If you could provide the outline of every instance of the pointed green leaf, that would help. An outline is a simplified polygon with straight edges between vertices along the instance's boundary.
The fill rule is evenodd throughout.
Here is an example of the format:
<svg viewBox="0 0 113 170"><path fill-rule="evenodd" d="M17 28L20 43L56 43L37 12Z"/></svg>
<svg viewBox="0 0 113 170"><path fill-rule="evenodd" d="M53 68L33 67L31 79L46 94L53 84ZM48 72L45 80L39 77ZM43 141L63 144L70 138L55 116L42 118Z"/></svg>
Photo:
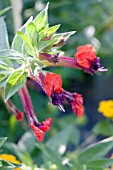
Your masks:
<svg viewBox="0 0 113 170"><path fill-rule="evenodd" d="M9 67L7 63L5 63L2 59L0 62L0 71L3 70L8 70Z"/></svg>
<svg viewBox="0 0 113 170"><path fill-rule="evenodd" d="M7 81L8 75L2 74L0 74L0 88L4 86L5 86L5 85Z"/></svg>
<svg viewBox="0 0 113 170"><path fill-rule="evenodd" d="M6 8L5 8L2 10L0 10L0 15L2 15L12 8L11 6Z"/></svg>
<svg viewBox="0 0 113 170"><path fill-rule="evenodd" d="M24 42L18 34L16 34L13 40L12 45L12 49L13 49L22 53L23 53L23 44ZM30 17L26 23L19 29L20 32L21 30L24 34L26 30L26 27L31 21L32 23L33 17ZM26 54L25 50L24 53L25 54Z"/></svg>
<svg viewBox="0 0 113 170"><path fill-rule="evenodd" d="M32 42L29 37L28 37L25 35L20 31L17 32L17 33L22 39L25 43L25 47L28 54L32 56L36 55L35 54L35 50L33 46Z"/></svg>
<svg viewBox="0 0 113 170"><path fill-rule="evenodd" d="M26 82L27 74L24 70L24 67L23 69L21 68L17 69L9 76L9 77L7 81L7 83L5 89L5 101L6 101L19 90L23 87Z"/></svg>
<svg viewBox="0 0 113 170"><path fill-rule="evenodd" d="M16 60L23 60L21 59L26 60L26 57L21 53L17 51L9 49L3 49L5 50L1 50L0 53L0 58L6 59L5 58Z"/></svg>
<svg viewBox="0 0 113 170"><path fill-rule="evenodd" d="M49 28L48 32L49 36L51 36L59 29L60 25L59 23L59 25L55 25L55 26Z"/></svg>
<svg viewBox="0 0 113 170"><path fill-rule="evenodd" d="M8 36L6 25L2 17L0 17L0 32L1 36L0 41L0 50L3 49L9 49L9 45Z"/></svg>
<svg viewBox="0 0 113 170"><path fill-rule="evenodd" d="M40 12L34 20L35 21L33 21L37 28L38 32L42 30L43 28L44 30L44 27L48 25L48 7L49 3L48 2L44 10Z"/></svg>
<svg viewBox="0 0 113 170"><path fill-rule="evenodd" d="M39 52L44 51L49 49L49 51L51 47L52 49L53 44L58 40L59 36L60 35L57 35L52 38L52 39L44 41L40 41L37 46L38 53Z"/></svg>
<svg viewBox="0 0 113 170"><path fill-rule="evenodd" d="M69 31L71 32L67 32L56 34L54 35L64 36L66 42L70 36L76 33L76 31Z"/></svg>
<svg viewBox="0 0 113 170"><path fill-rule="evenodd" d="M1 137L0 140L0 149L4 143L7 139L7 137Z"/></svg>
<svg viewBox="0 0 113 170"><path fill-rule="evenodd" d="M34 45L35 47L37 45L38 35L38 33L36 27L33 22L30 22L26 27L26 34L32 41L32 42Z"/></svg>
<svg viewBox="0 0 113 170"><path fill-rule="evenodd" d="M93 145L87 147L83 150L82 148L82 150L79 156L78 156L80 161L84 163L86 163L92 160L99 158L99 159L101 158L111 150L113 146L113 137L109 138L108 138L104 140Z"/></svg>
<svg viewBox="0 0 113 170"><path fill-rule="evenodd" d="M95 167L95 169L98 168L107 168L113 164L113 159L111 158L112 159L103 158L105 159L100 159L92 161L90 161L87 165L88 168L94 169Z"/></svg>

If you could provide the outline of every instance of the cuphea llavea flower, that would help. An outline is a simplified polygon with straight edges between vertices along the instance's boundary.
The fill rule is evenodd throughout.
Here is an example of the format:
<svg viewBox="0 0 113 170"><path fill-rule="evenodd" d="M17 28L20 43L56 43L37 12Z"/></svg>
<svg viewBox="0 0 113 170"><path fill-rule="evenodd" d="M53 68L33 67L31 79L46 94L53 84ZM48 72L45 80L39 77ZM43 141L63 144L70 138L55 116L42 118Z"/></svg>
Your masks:
<svg viewBox="0 0 113 170"><path fill-rule="evenodd" d="M31 122L30 125L32 129L33 130L36 137L39 142L43 140L44 140L44 132L48 132L50 129L52 122L52 118L49 118L47 119L40 124L36 125L34 124L36 123Z"/></svg>
<svg viewBox="0 0 113 170"><path fill-rule="evenodd" d="M92 67L92 63L94 63L96 58L96 50L92 45L88 44L85 45L81 46L80 45L77 49L77 51L74 56L75 56L76 59L78 64L86 68L88 68Z"/></svg>
<svg viewBox="0 0 113 170"><path fill-rule="evenodd" d="M96 69L97 71L100 67L99 57L98 59L96 56L96 50L92 45L88 44L82 46L79 46L77 49L77 51L74 56L76 59L78 64L83 67L85 68L89 68L95 71Z"/></svg>
<svg viewBox="0 0 113 170"><path fill-rule="evenodd" d="M72 109L77 116L80 117L82 116L84 112L83 101L82 95L77 93L72 93L68 92L62 88L62 80L60 75L53 73L52 74L48 72L45 77L44 80L44 87L45 91L50 98L50 100L53 105L57 105L59 108L59 109L64 111L63 105L65 102L69 102L71 104L72 108Z"/></svg>
<svg viewBox="0 0 113 170"><path fill-rule="evenodd" d="M52 55L47 53L42 53L39 55L40 59L45 61L46 59L48 62L49 63L45 63L49 66L49 65L52 66L63 66L73 68L81 69L86 72L90 74L94 74L96 70L97 71L100 72L104 72L108 70L106 69L105 68L100 66L100 58L96 56L96 49L90 44L85 44L87 45L80 46L77 48L77 52L75 53L74 58L66 57L68 56L63 56L58 53L53 55L52 53Z"/></svg>
<svg viewBox="0 0 113 170"><path fill-rule="evenodd" d="M54 66L63 66L71 68L80 69L90 74L94 74L97 71L102 72L108 70L100 66L100 59L96 55L96 49L92 45L88 44L78 47L76 52L73 58L64 55L60 52L58 48L64 45L69 37L71 35L75 33L75 31L58 34L55 33L59 27L59 24L53 27L49 27L49 24L47 20L47 15L48 3L46 7L34 20L30 19L24 26L26 31L24 34L22 30L23 28L18 31L18 36L21 38L23 45L21 45L19 49L22 48L22 55L19 50L19 68L13 69L13 73L8 76L8 80L5 86L5 100L8 100L7 103L6 104L10 109L10 111L14 113L17 120L23 120L24 114L20 110L16 108L12 102L8 99L16 92L18 92L23 104L29 124L33 131L36 137L39 142L44 139L44 133L49 131L52 123L52 119L48 118L41 123L35 115L31 99L27 89L26 82L28 77L38 83L48 96L52 104L58 107L61 111L65 111L63 105L66 103L70 103L71 106L74 113L79 117L83 116L84 110L83 103L83 99L82 95L75 92L71 93L62 88L62 80L61 76L55 73L50 73L48 72L45 74L42 69L43 67ZM16 40L17 36L14 39L12 47L13 47L13 54L15 49L17 55L18 48L14 44L18 42ZM11 83L14 78L17 83L19 79L19 84L14 82L15 86L10 87ZM31 32L30 27L34 31L31 37ZM21 59L23 64L20 67ZM11 91L8 89L14 89ZM16 74L16 80L15 78ZM39 17L42 16L44 17Z"/></svg>
<svg viewBox="0 0 113 170"><path fill-rule="evenodd" d="M52 74L48 72L47 73L44 79L44 83L45 87L44 85L45 90L49 97L50 96L51 98L52 94L52 91L54 91L54 93L62 93L63 91L62 84L62 80L60 75L54 73Z"/></svg>

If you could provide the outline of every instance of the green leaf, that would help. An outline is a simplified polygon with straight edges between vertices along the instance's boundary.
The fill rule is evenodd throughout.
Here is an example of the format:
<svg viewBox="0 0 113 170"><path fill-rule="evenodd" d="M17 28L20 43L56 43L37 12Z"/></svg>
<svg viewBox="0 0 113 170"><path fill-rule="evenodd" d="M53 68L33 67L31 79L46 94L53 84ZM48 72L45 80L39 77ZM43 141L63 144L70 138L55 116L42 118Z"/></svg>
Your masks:
<svg viewBox="0 0 113 170"><path fill-rule="evenodd" d="M0 149L4 143L7 139L7 137L3 137L1 138L0 139Z"/></svg>
<svg viewBox="0 0 113 170"><path fill-rule="evenodd" d="M43 153L46 158L53 163L55 163L57 166L59 170L64 170L64 168L62 164L61 163L62 160L61 159L57 154L58 153L53 152L52 149L51 149L45 145L44 145L41 143L37 143L36 146L37 147L41 150L42 150Z"/></svg>
<svg viewBox="0 0 113 170"><path fill-rule="evenodd" d="M3 49L9 49L9 45L8 36L6 25L3 18L1 16L0 18L0 32L1 36L0 41L0 50Z"/></svg>
<svg viewBox="0 0 113 170"><path fill-rule="evenodd" d="M6 8L5 8L2 10L0 10L0 15L2 15L12 8L11 6Z"/></svg>
<svg viewBox="0 0 113 170"><path fill-rule="evenodd" d="M56 25L50 28L49 28L48 32L49 36L51 36L59 29L60 25L61 24L57 25Z"/></svg>
<svg viewBox="0 0 113 170"><path fill-rule="evenodd" d="M57 40L59 37L60 36L56 36L51 39L46 41L40 41L37 46L38 53L39 52L44 51L50 49Z"/></svg>
<svg viewBox="0 0 113 170"><path fill-rule="evenodd" d="M111 121L107 119L102 121L101 121L95 125L93 129L92 130L94 134L98 135L102 135L109 136L113 135L113 126L112 122L109 122Z"/></svg>
<svg viewBox="0 0 113 170"><path fill-rule="evenodd" d="M48 7L49 3L48 2L44 10L40 12L37 16L33 21L34 25L35 24L38 31L39 33L43 28L44 30L44 27L48 25Z"/></svg>
<svg viewBox="0 0 113 170"><path fill-rule="evenodd" d="M33 165L32 159L30 154L28 154L28 152L24 150L23 151L18 148L17 145L13 143L8 142L5 144L5 148L6 148L12 153L13 153L18 156L21 161L22 162L23 162L27 165L31 166L32 169Z"/></svg>
<svg viewBox="0 0 113 170"><path fill-rule="evenodd" d="M64 154L65 150L66 152L67 145L70 139L70 138L72 135L74 131L74 126L70 125L68 126L58 133L57 132L56 136L52 137L46 144L46 146L48 146L50 148L56 153L61 155Z"/></svg>
<svg viewBox="0 0 113 170"><path fill-rule="evenodd" d="M4 58L6 58L14 60L26 60L26 57L21 53L17 51L9 49L3 49L5 50L1 50L0 53L0 58L6 59Z"/></svg>
<svg viewBox="0 0 113 170"><path fill-rule="evenodd" d="M18 148L22 151L27 151L28 153L32 153L35 147L35 143L36 139L33 133L29 132L25 132L24 134L20 139L18 143Z"/></svg>
<svg viewBox="0 0 113 170"><path fill-rule="evenodd" d="M100 159L92 161L90 161L87 165L88 168L94 169L95 167L95 169L98 168L107 168L113 164L113 159L111 158L112 159L103 158L105 159Z"/></svg>
<svg viewBox="0 0 113 170"><path fill-rule="evenodd" d="M7 167L8 168L16 168L14 167L16 166L11 163L7 161L3 160L1 160L1 161L3 168Z"/></svg>
<svg viewBox="0 0 113 170"><path fill-rule="evenodd" d="M0 88L4 86L5 86L5 85L7 81L8 75L4 74L0 74Z"/></svg>
<svg viewBox="0 0 113 170"><path fill-rule="evenodd" d="M67 32L56 34L54 35L57 36L55 35L62 36L64 35L65 39L66 42L68 38L72 35L76 33L76 31L69 31L71 32Z"/></svg>
<svg viewBox="0 0 113 170"><path fill-rule="evenodd" d="M8 70L9 68L8 64L6 62L2 61L0 61L0 71L3 70Z"/></svg>
<svg viewBox="0 0 113 170"><path fill-rule="evenodd" d="M23 53L23 46L24 42L18 34L16 34L13 40L12 45L12 49L13 49L22 53ZM24 33L25 33L26 29L26 27L33 19L33 17L30 17L28 20L19 30L20 31ZM25 54L26 54L25 50L24 53Z"/></svg>
<svg viewBox="0 0 113 170"><path fill-rule="evenodd" d="M81 162L86 164L88 162L98 158L100 159L101 158L111 150L113 146L113 137L109 137L111 138L108 138L104 140L93 145L87 147L83 150L82 148L82 150L78 157L79 157L79 159Z"/></svg>
<svg viewBox="0 0 113 170"><path fill-rule="evenodd" d="M38 37L38 33L36 27L33 22L30 22L26 27L26 34L31 40L34 46L38 45L37 44Z"/></svg>
<svg viewBox="0 0 113 170"><path fill-rule="evenodd" d="M5 89L5 101L6 101L19 90L23 87L26 82L27 74L24 70L24 68L19 68L15 70L9 77L7 81L7 83Z"/></svg>
<svg viewBox="0 0 113 170"><path fill-rule="evenodd" d="M30 38L25 35L20 31L17 32L17 33L22 39L25 43L25 47L28 54L32 56L36 55L35 54L35 50L32 44L32 42Z"/></svg>

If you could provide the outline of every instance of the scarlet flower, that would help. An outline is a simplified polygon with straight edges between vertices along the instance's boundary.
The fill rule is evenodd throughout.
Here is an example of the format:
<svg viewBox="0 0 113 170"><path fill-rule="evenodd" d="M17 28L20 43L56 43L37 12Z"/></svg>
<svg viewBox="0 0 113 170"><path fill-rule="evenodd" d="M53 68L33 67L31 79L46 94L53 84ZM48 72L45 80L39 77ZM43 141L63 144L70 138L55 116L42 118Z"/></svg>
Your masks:
<svg viewBox="0 0 113 170"><path fill-rule="evenodd" d="M52 122L52 118L48 118L40 124L36 125L35 124L34 122L31 122L30 125L32 129L33 130L36 137L38 141L39 142L44 140L44 132L48 132L50 129Z"/></svg>
<svg viewBox="0 0 113 170"><path fill-rule="evenodd" d="M81 94L75 94L74 96L74 100L71 101L72 109L75 114L77 114L78 117L82 117L82 116L84 112L83 102L83 98Z"/></svg>
<svg viewBox="0 0 113 170"><path fill-rule="evenodd" d="M87 45L79 46L77 49L77 51L74 56L77 60L77 63L81 66L87 68L91 68L92 67L92 63L95 62L96 56L96 49L91 45L89 44L85 44Z"/></svg>
<svg viewBox="0 0 113 170"><path fill-rule="evenodd" d="M67 102L71 103L72 107L72 111L73 109L74 113L76 113L78 117L81 117L82 116L84 112L83 101L82 95L77 93L71 93L67 91L62 88L62 81L61 76L54 73L53 74L47 73L44 79L44 88L46 92L50 98L51 103L54 105L58 106L59 109L63 111L65 111L63 107L64 102L66 102L67 104ZM44 129L44 126L43 127Z"/></svg>
<svg viewBox="0 0 113 170"><path fill-rule="evenodd" d="M48 132L50 129L52 122L52 118L47 118L46 120L41 123L41 126L40 124L38 128L44 132Z"/></svg>
<svg viewBox="0 0 113 170"><path fill-rule="evenodd" d="M44 140L44 132L41 130L36 126L35 126L33 122L32 121L30 125L32 129L33 130L36 137L38 141L39 142Z"/></svg>
<svg viewBox="0 0 113 170"><path fill-rule="evenodd" d="M44 80L44 84L45 84L44 88L48 96L51 97L52 93L53 90L54 92L55 93L59 93L63 92L62 84L62 80L60 75L54 73L52 74L48 72L45 77Z"/></svg>

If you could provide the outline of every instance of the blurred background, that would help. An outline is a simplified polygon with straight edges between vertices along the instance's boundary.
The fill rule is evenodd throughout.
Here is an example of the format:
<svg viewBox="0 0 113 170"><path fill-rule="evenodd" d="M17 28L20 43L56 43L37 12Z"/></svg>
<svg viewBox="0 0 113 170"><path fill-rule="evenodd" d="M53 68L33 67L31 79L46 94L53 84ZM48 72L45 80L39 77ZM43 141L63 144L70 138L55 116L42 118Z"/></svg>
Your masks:
<svg viewBox="0 0 113 170"><path fill-rule="evenodd" d="M40 121L44 120L48 117L53 117L53 125L49 134L50 136L54 136L57 132L68 124L74 124L77 128L81 130L82 135L82 140L88 135L90 134L90 131L95 124L96 123L105 118L97 111L98 103L102 100L113 99L113 37L113 1L109 0L56 0L50 0L49 9L49 22L51 26L57 24L62 24L58 32L63 32L77 30L76 34L69 39L66 45L62 48L68 56L73 57L75 52L76 52L77 46L83 45L87 43L94 45L97 50L97 54L101 59L101 65L107 67L109 72L103 73L97 73L93 76L87 74L80 70L76 70L62 67L58 68L47 68L47 69L59 74L61 74L63 81L63 86L67 91L82 93L84 98L85 114L86 116L80 119L76 118L69 105L65 106L66 112L62 113L54 106L48 104L49 100L47 96L44 95L39 86L28 81L29 89L33 103L36 114ZM5 13L4 17L6 22L9 36L10 44L16 32L26 21L31 15L35 17L45 6L48 0L0 0L0 10L12 5L12 9ZM20 127L20 123L16 122L15 117L8 113L2 100L0 100L0 136L8 136L8 139L16 143L24 133L26 129L29 130L29 128L26 121L22 122ZM17 94L12 97L12 101L22 110L22 105Z"/></svg>

